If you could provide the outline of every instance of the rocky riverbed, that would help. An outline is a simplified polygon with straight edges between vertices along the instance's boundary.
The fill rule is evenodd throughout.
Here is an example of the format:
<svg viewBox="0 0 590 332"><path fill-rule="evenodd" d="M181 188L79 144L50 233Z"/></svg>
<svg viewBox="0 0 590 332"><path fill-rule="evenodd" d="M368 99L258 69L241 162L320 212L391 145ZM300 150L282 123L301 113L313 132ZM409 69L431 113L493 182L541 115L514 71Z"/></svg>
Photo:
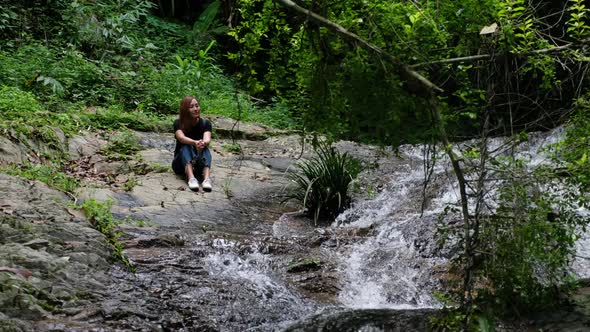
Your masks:
<svg viewBox="0 0 590 332"><path fill-rule="evenodd" d="M423 331L435 310L427 308L409 310L378 308L364 310L342 298L347 272L340 255L370 244L376 232L373 224L350 227L314 227L294 203L282 204L282 196L289 183L284 173L298 161L311 155L310 147L298 136L255 125L235 125L230 119L212 118L215 129L213 145L213 193L189 191L184 181L169 171L174 143L173 134L134 132L142 148L128 160L111 161L99 151L115 133L87 132L68 138L54 129L71 160L67 171L83 183L74 196L67 195L39 183L0 173L0 331L109 331L128 330L151 331L396 331ZM417 167L410 159L398 157L393 150L347 142L337 142L338 149L352 154L363 162L364 169L354 192L354 202L365 201L391 185L395 169ZM90 199L110 203L113 216L119 221L120 240L135 272L113 261L105 239L74 206ZM0 162L18 164L28 160L38 163L40 156L56 152L55 148L33 141L26 145L0 137ZM423 236L407 245L425 259L449 254L434 251L428 230L406 225L399 236ZM587 326L588 320L578 309L567 310L576 321L545 318L539 324L554 330L562 320L574 328ZM416 290L410 289L405 301L414 305L421 301ZM442 267L424 276L436 279L445 274ZM384 251L367 257L391 255ZM413 268L420 269L423 263L415 263ZM412 197L422 193L410 192L406 195ZM422 283L436 288L436 282ZM399 294L386 294L390 300ZM352 213L347 218L360 219Z"/></svg>
<svg viewBox="0 0 590 332"><path fill-rule="evenodd" d="M213 145L213 193L189 191L185 182L169 171L174 141L172 134L135 132L142 149L127 161L112 161L99 152L115 133L89 132L68 138L54 128L70 158L69 173L81 180L82 185L74 198L49 188L43 183L0 174L0 219L0 277L3 281L0 296L0 320L5 329L20 330L235 330L276 330L324 308L336 305L340 284L334 261L321 250L321 245L336 246L333 232L314 228L309 220L299 213L296 204L282 204L282 196L288 183L284 173L300 159L310 156L310 150L300 137L254 125L237 125L228 119L214 118L215 138ZM88 199L111 203L111 212L118 221L124 252L136 270L134 274L119 264L113 264L104 238L74 206ZM31 141L26 145L3 138L1 142L2 162L18 164L27 161L39 162L39 156L57 152L39 142ZM341 147L359 156L378 158L379 150L343 142ZM354 242L368 234L337 234L345 242Z"/></svg>

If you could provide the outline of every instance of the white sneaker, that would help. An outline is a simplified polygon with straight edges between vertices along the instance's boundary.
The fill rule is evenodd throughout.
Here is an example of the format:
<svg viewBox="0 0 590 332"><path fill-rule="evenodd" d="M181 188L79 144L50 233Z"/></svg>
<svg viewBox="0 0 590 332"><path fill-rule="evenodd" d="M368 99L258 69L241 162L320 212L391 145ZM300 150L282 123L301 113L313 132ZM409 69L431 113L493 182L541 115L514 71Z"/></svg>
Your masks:
<svg viewBox="0 0 590 332"><path fill-rule="evenodd" d="M203 190L207 192L211 192L212 190L212 185L210 179L211 178L207 178L201 183Z"/></svg>
<svg viewBox="0 0 590 332"><path fill-rule="evenodd" d="M198 191L199 187L199 183L197 179L193 177L194 178L189 179L188 183L188 187L192 190Z"/></svg>

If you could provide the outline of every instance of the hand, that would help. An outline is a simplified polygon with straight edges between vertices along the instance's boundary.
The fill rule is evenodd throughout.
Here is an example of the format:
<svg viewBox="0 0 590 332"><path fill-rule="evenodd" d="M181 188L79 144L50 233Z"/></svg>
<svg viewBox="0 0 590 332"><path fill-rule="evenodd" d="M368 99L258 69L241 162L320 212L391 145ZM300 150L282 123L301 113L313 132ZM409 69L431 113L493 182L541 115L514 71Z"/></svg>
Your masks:
<svg viewBox="0 0 590 332"><path fill-rule="evenodd" d="M195 142L195 146L198 152L199 151L200 151L204 149L205 147L205 142L204 144L203 140L199 140Z"/></svg>

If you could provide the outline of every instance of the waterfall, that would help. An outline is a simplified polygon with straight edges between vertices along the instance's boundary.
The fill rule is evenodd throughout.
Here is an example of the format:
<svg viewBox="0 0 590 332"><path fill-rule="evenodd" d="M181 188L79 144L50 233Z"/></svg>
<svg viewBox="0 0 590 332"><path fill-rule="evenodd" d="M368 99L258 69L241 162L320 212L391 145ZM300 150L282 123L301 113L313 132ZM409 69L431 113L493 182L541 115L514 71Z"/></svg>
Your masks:
<svg viewBox="0 0 590 332"><path fill-rule="evenodd" d="M423 146L401 146L400 151L402 163L393 173L389 182L378 196L373 199L359 202L339 216L332 227L356 228L373 226L375 235L353 245L340 259L340 270L344 279L344 286L339 296L341 303L350 308L374 309L381 308L436 308L442 305L432 296L440 286L452 254L449 249L437 248L435 236L436 223L444 208L450 204L459 207L460 196L448 158L441 154L432 175L426 209L421 212L422 190L424 179L423 161ZM516 157L527 161L527 167L531 169L551 162L543 149L563 138L565 130L561 127L547 133L531 133L527 141L516 146L513 152L503 138L489 139L488 150L512 152ZM571 266L577 277L590 277L590 233L586 233L577 244L577 254ZM460 214L446 216L446 221L461 219ZM477 140L462 144L476 146ZM493 190L489 195L494 196Z"/></svg>

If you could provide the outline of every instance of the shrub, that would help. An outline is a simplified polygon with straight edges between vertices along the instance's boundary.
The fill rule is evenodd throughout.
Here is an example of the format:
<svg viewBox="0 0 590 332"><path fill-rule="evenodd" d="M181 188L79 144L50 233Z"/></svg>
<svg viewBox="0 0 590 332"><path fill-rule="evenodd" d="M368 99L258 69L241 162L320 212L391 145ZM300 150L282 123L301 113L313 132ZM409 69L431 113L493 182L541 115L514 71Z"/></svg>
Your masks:
<svg viewBox="0 0 590 332"><path fill-rule="evenodd" d="M112 85L106 72L113 70L107 66L102 64L98 64L87 59L83 53L73 50L65 50L59 59L55 59L46 73L41 74L53 79L61 85L63 91L60 93L50 84L54 93L60 94L63 93L70 101L84 101L89 104L100 104L111 101L116 92Z"/></svg>
<svg viewBox="0 0 590 332"><path fill-rule="evenodd" d="M98 108L96 114L81 114L81 119L86 126L108 130L126 128L142 131L167 131L171 133L173 120L147 112L138 111L132 112L125 112L122 106L118 105L113 105L107 108Z"/></svg>
<svg viewBox="0 0 590 332"><path fill-rule="evenodd" d="M0 52L0 84L23 87L30 87L35 83L36 73L43 73L47 71L50 64L55 61L55 55L49 48L35 42L21 47L12 52Z"/></svg>
<svg viewBox="0 0 590 332"><path fill-rule="evenodd" d="M325 143L320 143L316 148L317 156L307 161L298 164L296 171L288 174L289 178L294 182L296 186L294 190L287 195L286 199L294 199L303 202L303 206L307 209L309 215L313 217L315 225L320 217L334 218L350 205L350 198L347 193L349 185L353 179L357 176L360 171L360 165L358 161L346 153L342 154L333 147Z"/></svg>
<svg viewBox="0 0 590 332"><path fill-rule="evenodd" d="M3 120L11 120L24 117L28 117L35 113L43 110L43 108L32 93L23 91L14 87L2 86L0 89L0 112L2 115Z"/></svg>

